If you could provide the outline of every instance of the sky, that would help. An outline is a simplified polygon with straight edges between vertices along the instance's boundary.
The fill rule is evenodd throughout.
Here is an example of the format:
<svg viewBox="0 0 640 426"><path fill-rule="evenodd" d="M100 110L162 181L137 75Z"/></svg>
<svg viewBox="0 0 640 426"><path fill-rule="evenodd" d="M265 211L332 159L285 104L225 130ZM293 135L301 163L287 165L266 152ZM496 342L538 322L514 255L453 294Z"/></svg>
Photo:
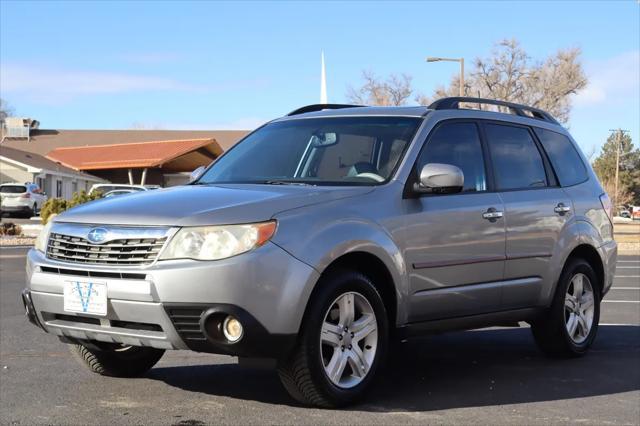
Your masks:
<svg viewBox="0 0 640 426"><path fill-rule="evenodd" d="M640 135L640 1L590 1L346 2L124 2L39 2L0 0L0 96L10 104L16 115L39 119L42 128L71 129L117 129L140 128L184 129L250 129L308 103L319 103L321 50L325 53L329 102L346 102L347 88L360 84L363 69L384 76L394 72L410 74L416 91L430 95L436 87L448 83L458 69L458 63L425 63L425 56L464 57L470 66L474 58L489 56L496 42L506 38L517 38L532 58L542 60L562 48L579 47L582 51L581 60L590 82L585 90L574 97L569 129L587 155L598 151L613 128L629 129L637 147Z"/></svg>

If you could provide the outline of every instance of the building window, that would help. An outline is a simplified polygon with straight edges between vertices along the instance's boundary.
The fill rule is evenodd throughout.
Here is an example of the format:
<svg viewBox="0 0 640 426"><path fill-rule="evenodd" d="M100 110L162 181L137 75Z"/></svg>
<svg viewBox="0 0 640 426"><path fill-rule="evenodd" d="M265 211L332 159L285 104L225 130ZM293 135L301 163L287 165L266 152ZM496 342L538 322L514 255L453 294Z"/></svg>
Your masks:
<svg viewBox="0 0 640 426"><path fill-rule="evenodd" d="M63 183L61 180L56 180L56 196L57 198L61 198L62 197L62 193Z"/></svg>
<svg viewBox="0 0 640 426"><path fill-rule="evenodd" d="M45 190L45 179L40 177L37 177L36 179L36 183L41 192L44 192Z"/></svg>
<svg viewBox="0 0 640 426"><path fill-rule="evenodd" d="M76 193L78 190L78 185L77 181L73 181L72 184L72 193Z"/></svg>

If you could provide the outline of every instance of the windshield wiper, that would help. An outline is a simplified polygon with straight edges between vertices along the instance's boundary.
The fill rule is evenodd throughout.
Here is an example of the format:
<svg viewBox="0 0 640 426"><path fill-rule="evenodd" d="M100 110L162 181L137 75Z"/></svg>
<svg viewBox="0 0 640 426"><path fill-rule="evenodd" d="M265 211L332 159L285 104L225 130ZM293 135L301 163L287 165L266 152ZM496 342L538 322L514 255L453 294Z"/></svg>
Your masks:
<svg viewBox="0 0 640 426"><path fill-rule="evenodd" d="M262 183L270 185L289 185L308 186L312 186L312 184L304 182L285 180L269 180L262 182Z"/></svg>

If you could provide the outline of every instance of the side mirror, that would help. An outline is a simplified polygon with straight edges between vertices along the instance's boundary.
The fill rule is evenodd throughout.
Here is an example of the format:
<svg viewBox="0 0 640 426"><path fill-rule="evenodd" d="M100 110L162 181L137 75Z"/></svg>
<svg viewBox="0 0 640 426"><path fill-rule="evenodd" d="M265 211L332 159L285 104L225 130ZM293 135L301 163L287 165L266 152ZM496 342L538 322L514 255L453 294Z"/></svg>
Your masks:
<svg viewBox="0 0 640 426"><path fill-rule="evenodd" d="M464 175L461 169L453 165L437 163L431 163L424 165L420 173L419 183L415 183L413 186L414 191L418 193L428 193L443 194L456 193L462 191L464 184Z"/></svg>
<svg viewBox="0 0 640 426"><path fill-rule="evenodd" d="M199 178L202 175L206 168L204 166L200 166L191 172L189 179L189 183L193 182Z"/></svg>

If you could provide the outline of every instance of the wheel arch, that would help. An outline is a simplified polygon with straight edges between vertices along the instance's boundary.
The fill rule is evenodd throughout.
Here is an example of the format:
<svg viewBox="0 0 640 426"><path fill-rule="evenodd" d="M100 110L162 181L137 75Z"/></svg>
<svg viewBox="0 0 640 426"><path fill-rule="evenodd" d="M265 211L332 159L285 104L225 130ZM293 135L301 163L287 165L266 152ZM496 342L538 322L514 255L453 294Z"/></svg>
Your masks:
<svg viewBox="0 0 640 426"><path fill-rule="evenodd" d="M395 325L397 320L398 312L398 298L397 289L391 272L385 263L378 257L370 252L362 251L355 251L344 254L337 258L328 265L322 273L311 295L310 300L315 292L320 288L322 278L341 270L351 270L356 271L368 277L372 282L380 294L384 304L388 319L390 325Z"/></svg>
<svg viewBox="0 0 640 426"><path fill-rule="evenodd" d="M592 267L598 279L598 284L601 298L603 296L605 284L605 273L603 261L597 249L591 245L586 243L582 243L574 248L569 254L564 263L563 270L572 259L583 259Z"/></svg>

